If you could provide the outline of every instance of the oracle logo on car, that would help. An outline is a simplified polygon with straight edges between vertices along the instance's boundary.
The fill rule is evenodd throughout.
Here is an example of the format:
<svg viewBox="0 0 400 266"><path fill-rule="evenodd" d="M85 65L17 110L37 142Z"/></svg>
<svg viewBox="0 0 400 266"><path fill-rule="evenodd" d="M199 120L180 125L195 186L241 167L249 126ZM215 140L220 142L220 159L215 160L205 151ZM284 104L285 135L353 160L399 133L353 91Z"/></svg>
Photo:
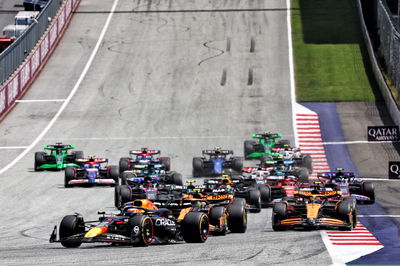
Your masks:
<svg viewBox="0 0 400 266"><path fill-rule="evenodd" d="M389 179L400 179L400 161L389 161Z"/></svg>
<svg viewBox="0 0 400 266"><path fill-rule="evenodd" d="M397 126L368 126L368 141L398 141L399 139L399 127Z"/></svg>
<svg viewBox="0 0 400 266"><path fill-rule="evenodd" d="M171 220L164 218L158 218L160 219L156 219L155 225L158 226L175 226L175 222Z"/></svg>

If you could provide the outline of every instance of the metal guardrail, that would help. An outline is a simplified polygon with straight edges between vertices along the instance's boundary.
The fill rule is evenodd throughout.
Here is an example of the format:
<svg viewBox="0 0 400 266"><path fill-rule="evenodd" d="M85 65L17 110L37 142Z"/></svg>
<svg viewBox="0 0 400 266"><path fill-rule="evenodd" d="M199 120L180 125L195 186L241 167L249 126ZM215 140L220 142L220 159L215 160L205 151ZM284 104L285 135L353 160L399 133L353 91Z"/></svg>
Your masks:
<svg viewBox="0 0 400 266"><path fill-rule="evenodd" d="M37 22L34 23L6 49L0 54L0 85L4 83L14 72L21 64L26 58L43 35L46 30L50 24L55 15L62 4L64 0L49 0L48 4L45 6L37 18Z"/></svg>
<svg viewBox="0 0 400 266"><path fill-rule="evenodd" d="M374 76L376 80L385 102L388 110L393 120L396 125L400 125L400 111L393 97L389 87L387 85L384 77L382 73L375 54L371 38L370 38L368 30L365 21L362 8L361 0L357 1L358 8L358 12L360 17L361 27L367 49L369 57L371 63Z"/></svg>
<svg viewBox="0 0 400 266"><path fill-rule="evenodd" d="M383 57L386 71L388 74L392 83L395 87L398 93L400 94L400 39L399 26L397 21L390 12L390 10L385 0L380 0L378 4L377 10L378 16L377 20L378 30L378 34L380 42L379 52Z"/></svg>

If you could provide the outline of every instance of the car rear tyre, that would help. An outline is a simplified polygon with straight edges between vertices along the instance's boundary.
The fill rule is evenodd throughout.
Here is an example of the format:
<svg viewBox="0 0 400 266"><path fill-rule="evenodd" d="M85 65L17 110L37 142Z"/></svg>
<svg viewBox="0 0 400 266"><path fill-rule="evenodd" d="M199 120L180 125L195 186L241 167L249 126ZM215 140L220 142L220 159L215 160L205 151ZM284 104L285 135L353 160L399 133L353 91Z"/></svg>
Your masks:
<svg viewBox="0 0 400 266"><path fill-rule="evenodd" d="M160 157L161 163L165 166L165 170L168 171L170 171L171 167L171 162L170 157Z"/></svg>
<svg viewBox="0 0 400 266"><path fill-rule="evenodd" d="M216 232L213 234L224 235L226 234L226 221L223 221L222 225L221 222L221 218L224 219L226 209L224 208L226 207L219 206L218 206L211 208L209 217L210 219L210 224L220 229L219 232L216 233Z"/></svg>
<svg viewBox="0 0 400 266"><path fill-rule="evenodd" d="M193 168L193 177L200 177L202 175L203 169L203 159L199 157L194 157L193 160L192 164Z"/></svg>
<svg viewBox="0 0 400 266"><path fill-rule="evenodd" d="M120 207L126 203L132 201L132 192L129 186L127 185L124 185L120 186Z"/></svg>
<svg viewBox="0 0 400 266"><path fill-rule="evenodd" d="M119 168L116 166L110 166L109 171L109 178L113 179L115 182L116 183L111 185L113 186L116 186L119 182Z"/></svg>
<svg viewBox="0 0 400 266"><path fill-rule="evenodd" d="M245 159L251 159L251 157L247 156L255 152L255 148L254 147L256 144L256 142L251 140L248 140L244 141L244 153Z"/></svg>
<svg viewBox="0 0 400 266"><path fill-rule="evenodd" d="M205 242L208 238L209 232L209 219L207 215L201 212L188 212L182 221L181 226L183 239L188 243L201 243Z"/></svg>
<svg viewBox="0 0 400 266"><path fill-rule="evenodd" d="M248 191L247 198L249 204L254 206L252 210L251 208L251 212L257 213L261 211L261 200L260 191L257 189L251 189Z"/></svg>
<svg viewBox="0 0 400 266"><path fill-rule="evenodd" d="M65 170L64 186L67 188L67 187L71 187L72 185L69 184L69 180L70 181L76 178L76 171L75 167L70 167L72 166L68 167Z"/></svg>
<svg viewBox="0 0 400 266"><path fill-rule="evenodd" d="M69 248L76 248L80 246L81 244L80 242L70 241L71 240L66 240L64 239L77 234L84 233L84 223L83 218L79 218L75 215L66 215L62 220L60 224L59 235L60 233L60 241L63 246Z"/></svg>
<svg viewBox="0 0 400 266"><path fill-rule="evenodd" d="M34 170L37 171L41 171L42 169L38 168L42 165L46 163L45 157L46 153L44 152L35 152L35 153Z"/></svg>
<svg viewBox="0 0 400 266"><path fill-rule="evenodd" d="M115 185L114 194L114 203L115 207L119 208L120 206L121 199L120 198L120 187L118 184L116 187Z"/></svg>
<svg viewBox="0 0 400 266"><path fill-rule="evenodd" d="M233 168L232 166L233 170L234 170L241 173L241 172L243 169L243 157L233 157L233 163L232 161Z"/></svg>
<svg viewBox="0 0 400 266"><path fill-rule="evenodd" d="M122 158L120 158L119 165L119 173L121 174L125 171L130 170L130 158L126 157Z"/></svg>
<svg viewBox="0 0 400 266"><path fill-rule="evenodd" d="M237 199L229 206L227 210L228 214L228 226L229 230L233 233L245 233L247 229L247 212L245 208L245 203L244 199Z"/></svg>
<svg viewBox="0 0 400 266"><path fill-rule="evenodd" d="M183 185L182 174L175 172L174 172L172 176L172 183L176 185L182 186Z"/></svg>
<svg viewBox="0 0 400 266"><path fill-rule="evenodd" d="M271 190L270 186L262 184L257 184L257 187L260 192L260 196L261 198L262 204L265 203L270 202L272 201L271 196Z"/></svg>
<svg viewBox="0 0 400 266"><path fill-rule="evenodd" d="M70 155L74 155L75 157L75 159L84 159L84 152L82 151L74 151L70 153L72 154Z"/></svg>

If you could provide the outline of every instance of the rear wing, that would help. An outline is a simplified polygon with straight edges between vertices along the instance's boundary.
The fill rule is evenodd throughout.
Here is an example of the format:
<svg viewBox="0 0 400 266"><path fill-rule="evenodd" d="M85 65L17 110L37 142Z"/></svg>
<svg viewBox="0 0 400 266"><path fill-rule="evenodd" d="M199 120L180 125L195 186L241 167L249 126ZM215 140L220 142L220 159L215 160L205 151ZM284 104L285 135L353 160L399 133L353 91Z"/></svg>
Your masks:
<svg viewBox="0 0 400 266"><path fill-rule="evenodd" d="M44 145L44 149L47 150L66 150L73 149L76 147L73 145L67 145L59 143L54 144L56 145Z"/></svg>
<svg viewBox="0 0 400 266"><path fill-rule="evenodd" d="M76 162L81 163L87 163L91 162L98 163L103 163L108 162L108 159L106 158L94 158L91 160L88 158L84 158L80 159L76 159Z"/></svg>
<svg viewBox="0 0 400 266"><path fill-rule="evenodd" d="M219 150L218 153L214 150L203 150L202 153L204 155L215 155L219 154L222 155L226 155L233 154L233 150Z"/></svg>
<svg viewBox="0 0 400 266"><path fill-rule="evenodd" d="M322 173L318 173L317 177L320 178L322 178L331 179L336 177L337 172L326 172ZM355 177L353 172L341 172L343 178L351 178Z"/></svg>
<svg viewBox="0 0 400 266"><path fill-rule="evenodd" d="M243 170L243 172L250 173L256 171L270 171L271 169L271 167L268 168L264 167L244 167Z"/></svg>
<svg viewBox="0 0 400 266"><path fill-rule="evenodd" d="M162 152L159 150L150 150L142 149L140 150L130 150L129 153L130 155L134 155L149 154L154 155L159 154Z"/></svg>
<svg viewBox="0 0 400 266"><path fill-rule="evenodd" d="M266 133L262 133L254 134L253 133L252 138L261 139L272 139L281 138L282 136L282 134L278 133L264 132Z"/></svg>

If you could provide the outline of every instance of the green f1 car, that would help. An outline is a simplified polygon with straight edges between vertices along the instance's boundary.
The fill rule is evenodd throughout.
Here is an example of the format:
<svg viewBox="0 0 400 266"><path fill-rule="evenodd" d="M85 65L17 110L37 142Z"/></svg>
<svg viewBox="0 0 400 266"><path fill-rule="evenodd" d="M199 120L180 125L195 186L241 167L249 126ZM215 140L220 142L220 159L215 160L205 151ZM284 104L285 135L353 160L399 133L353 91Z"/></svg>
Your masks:
<svg viewBox="0 0 400 266"><path fill-rule="evenodd" d="M72 145L66 145L61 143L57 143L54 145L45 145L44 149L49 151L49 153L43 152L35 152L35 158L34 167L35 171L50 170L60 170L70 166L78 167L80 166L76 163L76 159L81 159L85 157L82 151L74 151L68 154L68 150L76 148Z"/></svg>
<svg viewBox="0 0 400 266"><path fill-rule="evenodd" d="M270 156L271 158L276 157L280 155L280 153L273 151L273 148L278 147L282 147L290 144L289 140L282 140L276 141L276 139L281 138L282 134L278 133L264 132L265 133L253 134L251 138L256 139L259 141L249 140L244 141L244 151L245 159L262 159L262 157Z"/></svg>

